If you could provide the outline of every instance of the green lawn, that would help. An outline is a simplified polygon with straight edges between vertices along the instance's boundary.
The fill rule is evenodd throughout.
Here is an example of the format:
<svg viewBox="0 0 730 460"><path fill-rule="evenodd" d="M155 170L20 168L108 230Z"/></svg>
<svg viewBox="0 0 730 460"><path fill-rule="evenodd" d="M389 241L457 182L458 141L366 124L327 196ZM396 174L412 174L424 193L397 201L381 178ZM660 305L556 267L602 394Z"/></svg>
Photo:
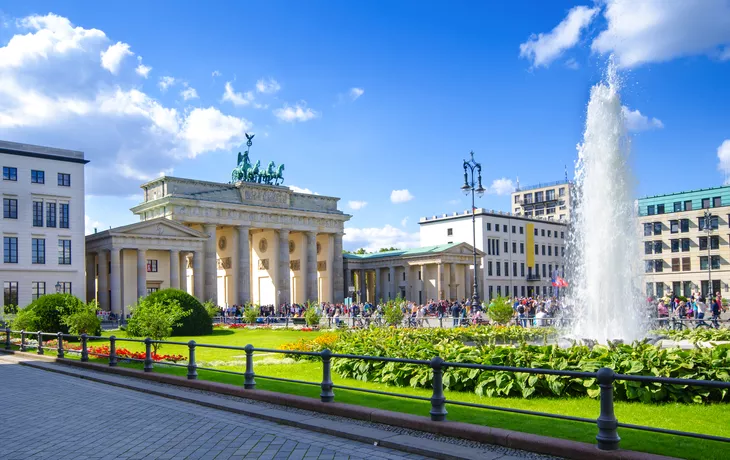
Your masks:
<svg viewBox="0 0 730 460"><path fill-rule="evenodd" d="M693 405L683 404L652 404L616 402L614 407L620 422L730 437L730 406L726 404ZM595 443L596 425L482 409L448 405L448 419L586 442ZM730 444L626 429L619 429L623 448L692 459L719 459L730 458ZM261 375L315 382L321 382L321 364L314 362L293 362L282 355L267 354L257 356L254 368L257 377L257 388L261 389L318 398L319 387L264 379ZM480 397L471 393L447 392L447 399L488 405L591 418L598 417L599 401L587 398L533 398L529 399ZM243 346L250 343L260 348L276 348L280 345L303 337L314 338L317 332L255 330L216 330L212 336L198 337L178 337L170 340L185 342L191 339L204 343ZM430 407L428 402L335 389L336 401L427 416ZM235 350L206 349L201 347L196 351L198 364L243 372L244 352ZM430 397L430 390L406 388L342 378L333 374L334 384ZM199 378L242 386L243 376L199 370ZM165 345L160 353L187 355L187 346ZM155 371L184 376L185 369L156 364ZM145 345L119 342L118 346L141 352ZM125 366L141 367L140 363L121 364ZM123 332L106 333L122 336ZM96 340L93 345L104 343Z"/></svg>

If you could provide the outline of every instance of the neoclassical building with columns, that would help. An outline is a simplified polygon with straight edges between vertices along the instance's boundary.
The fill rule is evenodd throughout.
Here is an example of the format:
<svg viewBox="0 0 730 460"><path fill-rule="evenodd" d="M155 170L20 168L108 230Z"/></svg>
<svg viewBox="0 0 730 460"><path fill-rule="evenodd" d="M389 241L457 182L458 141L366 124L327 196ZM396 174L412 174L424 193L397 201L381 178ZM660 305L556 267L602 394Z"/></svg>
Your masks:
<svg viewBox="0 0 730 460"><path fill-rule="evenodd" d="M125 314L138 299L153 291L170 287L183 289L202 300L210 300L221 306L251 302L263 305L277 305L318 300L322 302L343 302L345 287L342 242L345 222L351 217L337 209L338 198L294 192L287 187L246 182L229 184L171 177L161 177L142 185L144 201L131 209L141 222L88 235L86 241L87 299L96 298L103 310Z"/></svg>

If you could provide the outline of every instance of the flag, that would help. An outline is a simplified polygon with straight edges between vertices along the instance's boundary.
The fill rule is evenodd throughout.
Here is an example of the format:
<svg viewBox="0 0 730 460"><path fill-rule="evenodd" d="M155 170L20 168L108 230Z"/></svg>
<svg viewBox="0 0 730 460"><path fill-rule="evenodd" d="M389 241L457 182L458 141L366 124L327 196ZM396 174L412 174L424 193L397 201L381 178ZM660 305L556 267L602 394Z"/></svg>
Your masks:
<svg viewBox="0 0 730 460"><path fill-rule="evenodd" d="M552 285L553 287L562 288L568 287L568 283L563 278L559 276L555 276L552 280Z"/></svg>

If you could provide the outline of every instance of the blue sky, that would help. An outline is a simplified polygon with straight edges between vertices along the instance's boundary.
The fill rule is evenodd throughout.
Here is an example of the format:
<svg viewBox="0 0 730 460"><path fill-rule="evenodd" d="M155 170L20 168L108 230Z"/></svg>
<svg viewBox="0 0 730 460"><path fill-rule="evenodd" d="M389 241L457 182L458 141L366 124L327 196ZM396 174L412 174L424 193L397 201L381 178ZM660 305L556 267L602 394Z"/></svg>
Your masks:
<svg viewBox="0 0 730 460"><path fill-rule="evenodd" d="M567 164L571 177L591 86L602 78L608 54L613 53L622 69L622 95L632 133L632 158L640 196L723 184L730 163L730 101L730 0L686 0L680 3L645 0L470 2L375 1L361 2L165 2L116 2L93 8L86 2L40 2L28 0L0 6L0 139L84 150L91 162L87 168L87 228L116 226L135 221L128 209L139 201L139 184L161 173L221 182L228 181L245 131L256 132L251 158L286 164L285 184L342 198L340 208L354 216L347 227L346 248L417 245L418 218L469 208L461 193L462 161L472 149L483 166L483 179L490 192L478 201L481 207L508 210L510 186L519 178L521 184L562 179ZM411 199L398 203L391 199L394 195Z"/></svg>

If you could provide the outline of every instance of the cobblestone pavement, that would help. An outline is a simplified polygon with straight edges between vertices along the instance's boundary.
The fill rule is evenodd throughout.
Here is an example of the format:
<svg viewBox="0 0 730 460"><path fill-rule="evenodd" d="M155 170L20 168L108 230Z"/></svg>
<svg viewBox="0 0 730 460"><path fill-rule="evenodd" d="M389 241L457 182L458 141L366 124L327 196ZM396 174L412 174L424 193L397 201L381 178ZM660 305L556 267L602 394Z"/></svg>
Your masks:
<svg viewBox="0 0 730 460"><path fill-rule="evenodd" d="M274 460L366 458L370 460L385 459L420 459L424 457L326 435L214 409L146 394L0 361L0 456L3 460L26 459L248 459Z"/></svg>

